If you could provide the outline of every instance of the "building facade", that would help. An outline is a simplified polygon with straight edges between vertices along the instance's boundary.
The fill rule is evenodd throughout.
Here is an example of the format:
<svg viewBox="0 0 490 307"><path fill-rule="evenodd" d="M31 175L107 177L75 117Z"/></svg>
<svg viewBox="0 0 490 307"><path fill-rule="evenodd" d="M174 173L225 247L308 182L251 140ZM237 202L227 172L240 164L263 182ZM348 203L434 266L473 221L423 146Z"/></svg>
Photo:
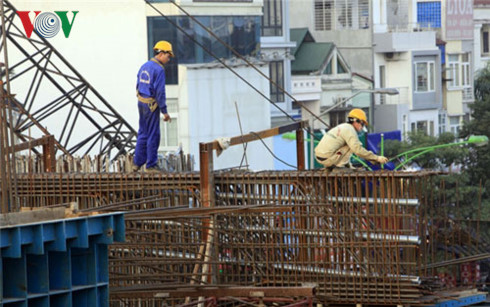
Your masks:
<svg viewBox="0 0 490 307"><path fill-rule="evenodd" d="M425 0L370 1L354 0L311 0L311 1L292 4L291 23L293 27L307 27L319 42L333 42L346 58L352 72L363 74L373 79L374 88L396 88L399 92L397 96L375 95L371 107L370 118L374 125L374 131L401 130L405 136L409 131L422 131L432 136L447 131L457 133L469 113L468 104L473 101L473 31L472 20L473 10L472 1L468 0L429 1Z"/></svg>
<svg viewBox="0 0 490 307"><path fill-rule="evenodd" d="M474 70L477 71L485 67L490 59L490 0L474 0L474 51L473 49L474 57Z"/></svg>

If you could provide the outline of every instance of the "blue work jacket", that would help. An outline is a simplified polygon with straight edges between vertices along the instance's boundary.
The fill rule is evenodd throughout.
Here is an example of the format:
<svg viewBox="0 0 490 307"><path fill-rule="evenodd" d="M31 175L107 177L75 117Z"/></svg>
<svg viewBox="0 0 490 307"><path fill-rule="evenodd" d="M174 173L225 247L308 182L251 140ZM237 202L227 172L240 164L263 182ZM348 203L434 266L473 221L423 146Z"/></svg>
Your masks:
<svg viewBox="0 0 490 307"><path fill-rule="evenodd" d="M142 97L147 98L153 97L158 104L160 110L163 114L167 113L166 97L165 86L165 71L162 64L157 63L152 60L159 61L155 59L152 59L143 64L138 72L137 77L137 83L136 87L138 92Z"/></svg>

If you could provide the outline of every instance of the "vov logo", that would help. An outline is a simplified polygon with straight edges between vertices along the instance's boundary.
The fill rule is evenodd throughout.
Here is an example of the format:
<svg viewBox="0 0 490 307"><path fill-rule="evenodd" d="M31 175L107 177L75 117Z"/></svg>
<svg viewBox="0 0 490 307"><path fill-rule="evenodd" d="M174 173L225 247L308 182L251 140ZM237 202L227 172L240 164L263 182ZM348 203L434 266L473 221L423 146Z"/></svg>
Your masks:
<svg viewBox="0 0 490 307"><path fill-rule="evenodd" d="M68 19L67 15L68 11L60 11L48 12L34 11L35 15L34 19L32 22L29 16L30 11L16 11L17 15L19 16L21 20L26 34L29 39L34 29L41 37L47 38L51 38L58 34L60 28L60 24L66 38L68 38L70 34L76 16L79 11L72 11L73 15L71 22Z"/></svg>

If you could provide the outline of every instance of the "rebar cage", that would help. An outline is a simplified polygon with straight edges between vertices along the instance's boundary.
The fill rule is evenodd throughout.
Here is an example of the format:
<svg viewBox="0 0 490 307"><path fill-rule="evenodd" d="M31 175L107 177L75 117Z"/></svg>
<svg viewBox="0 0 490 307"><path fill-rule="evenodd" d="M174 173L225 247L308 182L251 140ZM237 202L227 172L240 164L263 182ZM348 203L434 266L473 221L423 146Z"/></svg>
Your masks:
<svg viewBox="0 0 490 307"><path fill-rule="evenodd" d="M316 289L315 300L325 303L354 304L423 304L435 298L426 294L457 284L447 283L451 275L459 286L475 287L478 280L475 261L488 258L488 240L481 221L461 215L463 211L477 213L481 205L478 196L473 199L472 207L463 209L453 187L447 184L444 177L432 172L364 172L330 175L323 171L268 171L258 172L231 171L214 173L214 205L203 208L199 184L199 175L194 173L164 174L34 174L20 176L17 200L24 206L42 206L77 201L82 211L126 211L126 242L111 246L110 267L111 294L114 306L140 304L149 293L165 292L169 295L160 301L179 303L185 298L171 291L178 289L215 286L298 287L312 283ZM472 269L473 279L461 278L462 263ZM159 298L146 299L148 306L158 306Z"/></svg>

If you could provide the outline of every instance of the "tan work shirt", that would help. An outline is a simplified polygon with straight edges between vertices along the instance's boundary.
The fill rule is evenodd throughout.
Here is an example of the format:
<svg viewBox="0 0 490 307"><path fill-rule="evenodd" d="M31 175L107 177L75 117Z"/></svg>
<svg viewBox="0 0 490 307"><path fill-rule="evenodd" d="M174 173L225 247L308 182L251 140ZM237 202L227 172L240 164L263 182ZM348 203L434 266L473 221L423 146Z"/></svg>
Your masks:
<svg viewBox="0 0 490 307"><path fill-rule="evenodd" d="M339 166L343 166L348 163L352 154L353 153L362 158L372 161L377 161L377 156L372 152L365 149L359 139L357 132L352 124L347 123L343 123L329 130L323 137L315 149L315 154L318 162L328 167L334 165ZM317 159L322 158L322 160Z"/></svg>

